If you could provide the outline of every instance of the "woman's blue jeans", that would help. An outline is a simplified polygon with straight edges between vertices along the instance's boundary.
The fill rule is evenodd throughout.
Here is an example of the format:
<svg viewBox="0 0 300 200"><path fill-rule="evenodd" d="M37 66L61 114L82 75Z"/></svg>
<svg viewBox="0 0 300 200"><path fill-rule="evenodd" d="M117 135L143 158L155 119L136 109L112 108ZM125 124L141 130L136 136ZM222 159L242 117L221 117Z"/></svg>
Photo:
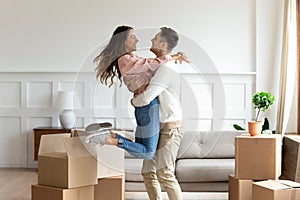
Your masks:
<svg viewBox="0 0 300 200"><path fill-rule="evenodd" d="M118 147L122 148L134 156L138 158L146 159L147 160L151 160L155 154L158 143L160 129L159 112L159 101L157 96L155 99L151 101L148 105L141 107L135 107L135 115L137 126L135 136L135 142L129 140L118 134L116 136L119 141Z"/></svg>

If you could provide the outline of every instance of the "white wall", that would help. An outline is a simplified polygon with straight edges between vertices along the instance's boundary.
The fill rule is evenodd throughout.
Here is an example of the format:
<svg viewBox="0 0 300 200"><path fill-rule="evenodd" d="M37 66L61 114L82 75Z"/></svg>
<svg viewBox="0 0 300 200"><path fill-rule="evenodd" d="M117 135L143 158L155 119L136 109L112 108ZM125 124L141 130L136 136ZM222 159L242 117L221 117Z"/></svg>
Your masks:
<svg viewBox="0 0 300 200"><path fill-rule="evenodd" d="M66 72L62 73L56 72L49 72L5 73L1 72L0 77L0 167L36 167L36 161L33 161L33 129L39 127L60 126L58 116L61 111L53 106L59 90L76 90L81 104L81 109L75 110L76 114L76 127L86 127L89 123L109 121L117 128L133 128L136 126L133 112L133 108L130 104L130 99L132 95L125 86L108 88L96 81L94 77L94 72L86 73ZM232 123L238 123L243 126L251 116L250 103L245 100L250 98L254 80L251 75L230 75L226 74L220 75L223 81L223 85L219 81L215 74L207 75L206 79L202 79L196 74L183 74L180 89L180 100L183 110L183 130L188 131L208 131L233 130ZM215 110L219 105L223 108L226 108L226 113L219 112L215 115ZM224 96L222 96L221 87L224 86ZM221 105L219 99L223 99Z"/></svg>
<svg viewBox="0 0 300 200"><path fill-rule="evenodd" d="M136 0L112 0L108 1L90 0L29 0L25 1L11 0L0 0L0 81L0 101L2 105L0 115L0 125L4 131L0 135L3 146L7 141L17 137L18 151L12 151L9 146L4 152L12 152L11 157L4 153L0 154L0 166L32 166L36 164L31 159L32 145L32 128L39 126L58 125L57 118L57 111L53 110L52 104L58 89L70 88L77 71L89 71L84 76L90 76L81 87L80 99L85 103L84 109L79 112L78 124L83 125L99 119L108 120L113 120L115 124L125 124L133 118L128 118L127 110L130 105L127 100L128 94L121 93L126 102L118 104L119 100L115 90L109 90L104 87L98 88L100 94L104 93L111 97L111 101L106 100L103 105L92 105L104 108L104 112L93 113L89 98L85 101L87 94L95 94L89 89L94 87L93 71L94 67L92 60L111 35L116 26L124 24L135 27L140 41L138 47L142 49L151 45L150 40L160 26L171 26L180 33L181 40L177 50L184 50L195 66L202 74L207 82L195 81L193 73L187 73L188 79L187 84L182 84L183 92L194 91L197 101L199 112L195 113L192 107L185 106L186 124L190 126L199 125L199 130L208 128L214 130L216 121L222 121L226 130L232 128L232 123L239 123L246 126L246 121L253 117L253 111L251 107L251 97L256 90L264 90L272 92L276 98L278 86L278 68L280 61L279 57L280 53L283 0L190 0L185 2L178 0L154 1ZM212 109L220 108L223 104L226 108L223 119L213 119ZM275 129L276 117L276 104L264 115L271 119L271 126ZM288 131L296 131L296 114L290 120ZM120 107L125 110L116 116L108 111ZM181 100L183 104L188 105L189 95L184 95ZM39 106L32 109L26 102L30 101ZM30 86L38 88L33 94L29 93ZM47 102L34 98L39 97L48 98ZM15 123L21 126L6 126ZM14 92L7 96L11 88ZM221 79L224 85L218 84ZM93 80L88 84L89 78ZM203 91L208 88L209 92ZM220 95L223 89L224 94ZM38 90L43 90L40 94ZM41 103L43 108L39 108Z"/></svg>
<svg viewBox="0 0 300 200"><path fill-rule="evenodd" d="M133 0L113 0L107 1L91 0L87 1L81 0L29 0L25 1L11 0L1 0L0 13L1 34L0 41L0 71L74 71L78 70L82 62L94 48L108 39L117 25L127 24L139 29L166 26L172 27L182 34L189 38L204 49L220 71L233 72L255 72L255 0L228 0L224 1L214 0L191 0L184 2L177 0L162 1L158 0L149 1ZM150 37L149 39L148 46L150 46Z"/></svg>

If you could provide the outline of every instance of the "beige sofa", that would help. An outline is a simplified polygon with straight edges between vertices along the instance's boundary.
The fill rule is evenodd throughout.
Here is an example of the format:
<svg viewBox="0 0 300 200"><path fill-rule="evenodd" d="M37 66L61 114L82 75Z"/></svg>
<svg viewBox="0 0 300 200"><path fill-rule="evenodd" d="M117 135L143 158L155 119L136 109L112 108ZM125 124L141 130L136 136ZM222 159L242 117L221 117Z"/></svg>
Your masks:
<svg viewBox="0 0 300 200"><path fill-rule="evenodd" d="M228 191L228 174L234 174L234 167L235 163L234 156L235 148L234 146L235 136L242 134L242 132L228 131L221 131L219 132L185 132L184 137L181 143L176 162L176 169L175 173L183 191L217 191L219 192ZM143 160L135 158L126 153L125 156L125 187L126 191L146 191L143 182L143 178L140 172L141 170Z"/></svg>

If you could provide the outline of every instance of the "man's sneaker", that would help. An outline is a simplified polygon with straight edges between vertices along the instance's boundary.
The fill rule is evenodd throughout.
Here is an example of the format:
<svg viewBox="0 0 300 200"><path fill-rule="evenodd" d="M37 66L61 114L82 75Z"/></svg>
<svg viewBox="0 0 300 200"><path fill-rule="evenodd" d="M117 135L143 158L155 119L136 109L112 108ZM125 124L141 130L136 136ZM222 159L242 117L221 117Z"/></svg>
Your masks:
<svg viewBox="0 0 300 200"><path fill-rule="evenodd" d="M112 128L112 124L108 122L103 122L105 123L93 123L87 126L85 129L86 132L91 134L107 130Z"/></svg>
<svg viewBox="0 0 300 200"><path fill-rule="evenodd" d="M102 131L104 132L100 132L88 135L85 139L85 143L89 143L95 145L104 145L105 143L105 138L110 136L110 131L104 131L106 132Z"/></svg>

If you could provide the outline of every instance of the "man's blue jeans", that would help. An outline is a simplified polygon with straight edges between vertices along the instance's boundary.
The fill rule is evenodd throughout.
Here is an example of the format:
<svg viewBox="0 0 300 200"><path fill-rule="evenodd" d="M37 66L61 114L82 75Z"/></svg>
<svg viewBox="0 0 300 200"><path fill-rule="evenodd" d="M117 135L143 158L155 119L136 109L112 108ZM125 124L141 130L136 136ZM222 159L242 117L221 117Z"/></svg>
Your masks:
<svg viewBox="0 0 300 200"><path fill-rule="evenodd" d="M157 96L155 99L151 101L148 105L141 107L135 107L135 114L137 126L135 136L135 142L127 139L117 134L116 136L119 141L118 147L122 148L134 156L138 158L146 159L147 160L151 160L155 154L158 143L160 129L159 112L159 101Z"/></svg>

